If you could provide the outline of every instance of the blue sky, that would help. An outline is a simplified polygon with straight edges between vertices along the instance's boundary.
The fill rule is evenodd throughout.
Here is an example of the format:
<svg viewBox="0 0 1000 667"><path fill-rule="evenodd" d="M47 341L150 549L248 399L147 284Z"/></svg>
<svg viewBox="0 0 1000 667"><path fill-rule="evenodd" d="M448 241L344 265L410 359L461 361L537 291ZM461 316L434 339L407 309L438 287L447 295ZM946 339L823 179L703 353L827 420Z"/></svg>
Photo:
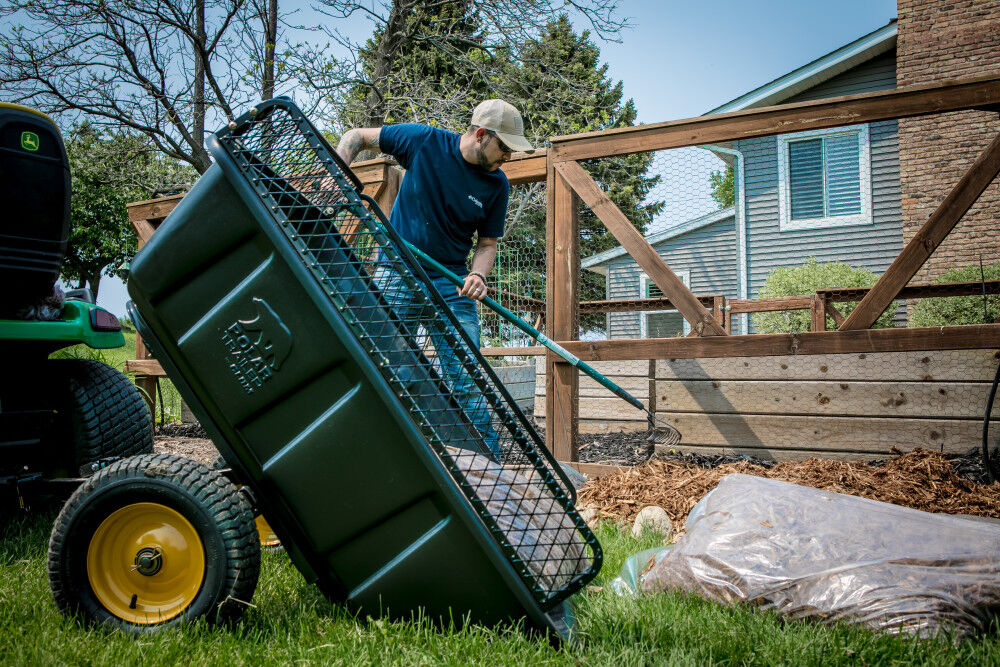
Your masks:
<svg viewBox="0 0 1000 667"><path fill-rule="evenodd" d="M631 18L632 27L623 34L621 43L598 43L612 79L623 82L625 96L635 100L639 123L656 123L699 115L822 56L888 23L896 14L895 0L839 0L833 3L810 0L705 0L699 3L688 0L622 0L620 13ZM124 313L125 289L118 279L103 279L99 302L117 314ZM363 19L357 18L345 31L355 37L369 34ZM578 21L577 29L587 27ZM299 20L308 18L304 11Z"/></svg>

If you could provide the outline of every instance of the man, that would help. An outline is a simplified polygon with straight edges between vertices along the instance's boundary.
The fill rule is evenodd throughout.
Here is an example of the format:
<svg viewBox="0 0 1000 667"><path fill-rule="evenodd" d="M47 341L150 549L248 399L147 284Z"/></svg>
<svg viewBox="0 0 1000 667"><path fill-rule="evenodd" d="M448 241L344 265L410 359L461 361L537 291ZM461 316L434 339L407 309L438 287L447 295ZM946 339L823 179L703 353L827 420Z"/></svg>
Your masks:
<svg viewBox="0 0 1000 667"><path fill-rule="evenodd" d="M499 240L503 234L510 185L500 167L514 151L534 151L525 137L521 115L513 106L499 99L482 101L474 110L468 130L462 135L423 125L407 124L348 130L341 139L336 152L349 165L359 152L366 149L392 155L406 171L390 217L390 223L400 236L464 279L462 288L454 288L444 277L429 269L427 273L476 348L480 347L479 321L476 306L487 294L487 277L495 264ZM451 379L454 390L481 432L491 431L480 400L472 406L474 389L461 372L457 361L447 356L441 359L445 374ZM406 311L408 296L391 276L377 274L376 278L393 307ZM473 236L477 239L470 270L466 268L466 260L473 243Z"/></svg>

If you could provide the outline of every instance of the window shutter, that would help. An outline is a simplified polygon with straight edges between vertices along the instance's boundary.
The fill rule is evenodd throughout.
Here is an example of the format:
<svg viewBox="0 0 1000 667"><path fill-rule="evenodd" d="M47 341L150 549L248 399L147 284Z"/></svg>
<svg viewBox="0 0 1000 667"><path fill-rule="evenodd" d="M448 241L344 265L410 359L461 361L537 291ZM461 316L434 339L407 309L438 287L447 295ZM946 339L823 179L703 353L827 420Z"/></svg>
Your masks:
<svg viewBox="0 0 1000 667"><path fill-rule="evenodd" d="M646 291L645 298L659 298L664 296L662 290L653 282L651 280L647 280L646 285Z"/></svg>
<svg viewBox="0 0 1000 667"><path fill-rule="evenodd" d="M804 140L788 143L789 183L790 188L791 220L824 217L823 176L823 148L821 139Z"/></svg>
<svg viewBox="0 0 1000 667"><path fill-rule="evenodd" d="M827 137L824 142L827 176L827 215L834 216L856 214L861 212L860 166L858 134L852 133Z"/></svg>

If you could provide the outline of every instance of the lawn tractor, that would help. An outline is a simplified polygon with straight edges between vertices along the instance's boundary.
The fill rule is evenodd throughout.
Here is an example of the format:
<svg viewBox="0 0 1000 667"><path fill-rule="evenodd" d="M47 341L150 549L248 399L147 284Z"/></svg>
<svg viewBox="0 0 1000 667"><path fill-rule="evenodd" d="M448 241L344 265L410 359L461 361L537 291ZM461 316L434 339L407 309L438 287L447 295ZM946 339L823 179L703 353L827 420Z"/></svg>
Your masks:
<svg viewBox="0 0 1000 667"><path fill-rule="evenodd" d="M125 343L118 318L93 303L88 290L73 290L64 295L54 286L66 251L70 205L70 174L65 149L58 129L46 115L26 107L0 102L0 268L0 354L4 360L0 380L0 488L10 491L23 503L23 494L32 491L55 492L62 486L69 491L88 473L122 457L152 452L152 421L143 397L126 376L110 366L90 359L48 359L55 350L82 343L96 350L120 347Z"/></svg>

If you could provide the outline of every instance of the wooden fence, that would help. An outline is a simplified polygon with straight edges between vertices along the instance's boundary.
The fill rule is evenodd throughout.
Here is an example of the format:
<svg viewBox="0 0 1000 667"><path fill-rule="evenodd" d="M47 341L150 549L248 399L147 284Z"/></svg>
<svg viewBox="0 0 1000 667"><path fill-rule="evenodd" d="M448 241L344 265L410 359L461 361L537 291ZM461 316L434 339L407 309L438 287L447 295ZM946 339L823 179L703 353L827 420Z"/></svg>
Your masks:
<svg viewBox="0 0 1000 667"><path fill-rule="evenodd" d="M679 429L684 438L678 450L717 454L746 454L776 461L813 457L866 459L890 457L893 447L906 452L918 446L955 454L980 446L985 406L1000 353L990 350L946 350L798 356L766 356L646 361L596 362L596 367L645 402L650 400L656 415ZM590 379L580 379L580 434L647 430L647 416L613 397ZM540 359L537 365L535 414L545 415L545 366ZM1000 422L991 422L991 448L1000 444ZM1000 401L994 405L991 420L1000 420Z"/></svg>
<svg viewBox="0 0 1000 667"><path fill-rule="evenodd" d="M925 405L935 391L981 392L981 375L996 364L991 352L970 357L986 364L970 375L949 380L954 386L910 378L860 373L869 354L925 351L906 363L919 370L923 358L943 359L936 351L1000 348L1000 324L903 329L869 330L873 322L895 299L935 295L935 287L906 285L1000 171L1000 135L991 143L907 245L874 287L850 293L835 288L784 300L726 301L719 296L694 296L580 165L584 160L968 109L1000 110L1000 72L943 83L765 108L616 130L553 138L549 150L516 157L503 168L511 183L547 182L545 332L586 362L630 361L640 373L621 376L626 388L645 396L652 409L678 422L687 443L716 449L730 447L869 455L885 452L862 446L859 425L866 419L877 447L887 447L896 428L918 416L865 411L857 405L885 402L897 383L905 405ZM691 325L692 336L681 338L592 341L576 341L579 313L622 307L605 302L583 306L579 300L579 201L587 204L665 296L657 305L674 307ZM489 356L545 354L544 397L536 403L536 414L555 427L546 429L547 445L560 460L576 461L581 398L587 400L583 426L587 429L603 405L574 367L539 347L483 350ZM728 319L734 312L755 312L806 307L813 312L811 331L802 333L731 335ZM940 441L955 448L968 433L970 417L947 412L929 419L903 443ZM398 187L399 174L377 161L356 166L367 191L388 211ZM143 243L176 200L130 204L130 219ZM750 366L772 369L798 368L803 363L845 370L836 374L805 373L789 378L748 375ZM153 377L163 372L156 363L143 357L140 343L138 359L129 363L129 369ZM848 318L840 315L835 303L862 298ZM951 294L969 293L970 285L951 286ZM649 300L638 299L629 307L648 310ZM668 376L678 368L688 368L694 376ZM826 315L830 315L839 329L826 332ZM614 415L632 415L617 400ZM793 363L803 355L823 355Z"/></svg>

